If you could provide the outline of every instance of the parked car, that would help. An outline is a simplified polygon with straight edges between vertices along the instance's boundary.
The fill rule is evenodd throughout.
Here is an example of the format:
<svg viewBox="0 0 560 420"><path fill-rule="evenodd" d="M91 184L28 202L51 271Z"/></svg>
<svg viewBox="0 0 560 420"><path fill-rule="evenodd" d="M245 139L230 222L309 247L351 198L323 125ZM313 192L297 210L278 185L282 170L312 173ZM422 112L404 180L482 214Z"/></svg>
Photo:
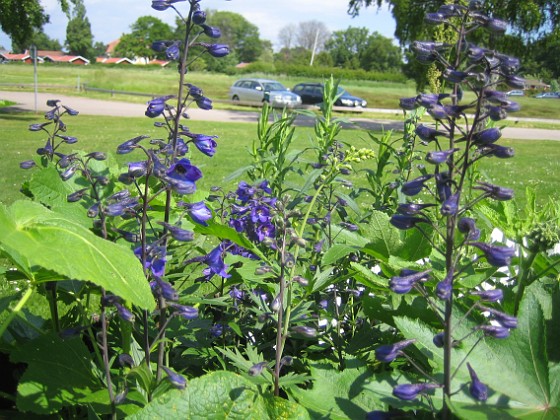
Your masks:
<svg viewBox="0 0 560 420"><path fill-rule="evenodd" d="M267 102L274 107L295 107L302 103L300 96L291 92L279 82L273 80L263 79L248 78L246 79L241 79L235 82L230 89L229 96L232 101L263 102Z"/></svg>
<svg viewBox="0 0 560 420"><path fill-rule="evenodd" d="M300 96L303 104L318 104L323 102L323 84L317 83L299 83L291 90ZM338 93L339 97L335 103L336 106L359 107L367 107L367 101L361 98L352 95L342 88L338 86Z"/></svg>
<svg viewBox="0 0 560 420"><path fill-rule="evenodd" d="M505 93L509 96L524 96L524 91L522 90L512 90Z"/></svg>
<svg viewBox="0 0 560 420"><path fill-rule="evenodd" d="M544 92L533 96L536 98L556 98L556 99L560 98L560 92Z"/></svg>

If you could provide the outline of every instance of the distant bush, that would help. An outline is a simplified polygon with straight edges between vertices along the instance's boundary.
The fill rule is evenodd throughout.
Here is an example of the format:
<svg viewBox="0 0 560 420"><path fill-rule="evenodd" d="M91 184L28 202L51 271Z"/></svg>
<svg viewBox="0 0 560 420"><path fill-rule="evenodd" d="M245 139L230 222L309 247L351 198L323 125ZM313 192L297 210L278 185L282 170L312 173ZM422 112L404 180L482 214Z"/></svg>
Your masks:
<svg viewBox="0 0 560 420"><path fill-rule="evenodd" d="M261 73L277 75L287 75L295 77L327 78L332 75L335 79L354 80L380 81L393 82L407 82L406 76L398 70L392 73L386 72L371 72L363 70L359 70L345 69L333 67L313 67L305 65L299 65L276 63L255 62L247 65L240 69L237 69L237 73L243 74L252 73Z"/></svg>

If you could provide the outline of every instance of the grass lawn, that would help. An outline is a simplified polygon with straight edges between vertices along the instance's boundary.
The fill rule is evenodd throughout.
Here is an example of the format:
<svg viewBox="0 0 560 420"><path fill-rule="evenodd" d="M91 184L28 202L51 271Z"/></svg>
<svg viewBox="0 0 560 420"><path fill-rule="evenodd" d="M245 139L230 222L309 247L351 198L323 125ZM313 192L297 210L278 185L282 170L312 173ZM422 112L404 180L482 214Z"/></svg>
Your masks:
<svg viewBox="0 0 560 420"><path fill-rule="evenodd" d="M482 161L479 168L490 180L498 185L513 188L522 200L526 186L535 187L541 200L560 197L560 143L551 141L526 141L501 139L500 144L514 147L516 152L515 158L506 160L486 159ZM226 184L225 179L235 170L250 163L250 158L247 151L256 135L256 123L223 123L196 121L190 121L189 126L192 132L218 136L218 151L212 159L195 152L193 162L203 170L204 178L200 181L202 189L217 185L231 190L240 179L233 180ZM0 193L0 202L9 203L22 197L18 189L31 172L19 169L19 162L34 158L36 149L43 146L45 139L40 133L27 131L28 125L41 121L41 116L30 114L12 114L0 113L0 143L3 151L0 168L0 182L3 187ZM76 136L80 141L73 147L80 150L114 152L118 144L136 136L145 134L157 138L165 133L153 127L153 121L146 118L126 118L79 116L74 118L67 117L65 121L68 125L68 135ZM358 147L373 147L366 132L361 130L342 130L339 139L350 143ZM314 129L307 127L297 127L294 147L301 150L308 146ZM144 159L141 155L136 156L115 154L115 158L121 164L134 159ZM67 146L61 151L69 153L72 146ZM355 179L355 183L360 183L360 179Z"/></svg>
<svg viewBox="0 0 560 420"><path fill-rule="evenodd" d="M89 97L107 99L111 98L110 94L93 92L83 93L76 90L77 85L87 84L91 87L143 93L154 95L165 95L176 90L177 74L176 69L147 66L117 67L98 65L83 66L42 64L38 68L38 80L41 85L52 85L55 92L76 95L85 95ZM349 81L342 81L341 85L355 95L367 99L370 108L397 109L399 98L415 96L416 91L414 82L401 83L362 81ZM190 72L188 82L204 88L204 94L215 101L227 101L230 86L241 77L263 77L276 79L289 88L300 82L323 81L318 79L261 74L233 75L217 74L202 72ZM560 100L552 99L538 99L530 97L515 97L514 100L520 103L522 110L512 115L512 119L520 118L558 119L560 115ZM33 84L33 66L19 63L12 63L2 66L1 83L18 84ZM112 99L125 101L146 102L146 97L119 95L115 95ZM18 89L18 87L0 85L0 89ZM230 107L230 104L215 103L217 107ZM470 99L467 93L465 101ZM30 86L22 88L30 90ZM49 88L41 88L43 92ZM61 90L61 86L67 87Z"/></svg>

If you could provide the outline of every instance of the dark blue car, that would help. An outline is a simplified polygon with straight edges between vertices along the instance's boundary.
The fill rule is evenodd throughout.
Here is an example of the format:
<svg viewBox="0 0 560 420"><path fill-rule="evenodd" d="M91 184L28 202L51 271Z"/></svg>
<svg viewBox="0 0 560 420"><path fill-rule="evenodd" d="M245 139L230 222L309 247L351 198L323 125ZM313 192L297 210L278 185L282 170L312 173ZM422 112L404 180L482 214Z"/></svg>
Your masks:
<svg viewBox="0 0 560 420"><path fill-rule="evenodd" d="M303 104L318 104L323 102L323 84L317 83L302 83L295 85L291 92L298 94L301 98ZM336 106L359 107L365 108L367 105L367 101L361 98L352 95L342 88L338 86L338 94L339 96L335 103Z"/></svg>

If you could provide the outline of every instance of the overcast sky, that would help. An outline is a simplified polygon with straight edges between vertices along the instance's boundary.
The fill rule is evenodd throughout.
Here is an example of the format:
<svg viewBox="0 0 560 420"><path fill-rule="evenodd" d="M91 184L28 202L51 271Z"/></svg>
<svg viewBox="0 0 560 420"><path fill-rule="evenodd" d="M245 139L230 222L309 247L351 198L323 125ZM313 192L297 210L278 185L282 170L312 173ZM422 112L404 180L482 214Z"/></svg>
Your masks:
<svg viewBox="0 0 560 420"><path fill-rule="evenodd" d="M250 22L256 25L259 29L261 39L271 40L275 49L278 47L277 38L279 30L288 24L314 20L322 22L332 31L343 30L350 26L368 28L371 32L376 31L389 38L393 38L395 24L390 12L372 7L362 10L359 17L353 18L347 14L348 0L343 0L201 0L201 8L235 12L242 15ZM84 0L95 41L106 43L119 38L122 34L130 31L129 27L138 17L148 15L155 16L174 26L175 14L171 11L158 12L150 8L151 0ZM57 0L40 0L50 17L51 23L45 25L44 30L51 38L58 39L63 45L65 38L67 18L61 11ZM10 50L11 42L4 33L0 32L0 45ZM187 3L177 3L179 10L185 10Z"/></svg>

